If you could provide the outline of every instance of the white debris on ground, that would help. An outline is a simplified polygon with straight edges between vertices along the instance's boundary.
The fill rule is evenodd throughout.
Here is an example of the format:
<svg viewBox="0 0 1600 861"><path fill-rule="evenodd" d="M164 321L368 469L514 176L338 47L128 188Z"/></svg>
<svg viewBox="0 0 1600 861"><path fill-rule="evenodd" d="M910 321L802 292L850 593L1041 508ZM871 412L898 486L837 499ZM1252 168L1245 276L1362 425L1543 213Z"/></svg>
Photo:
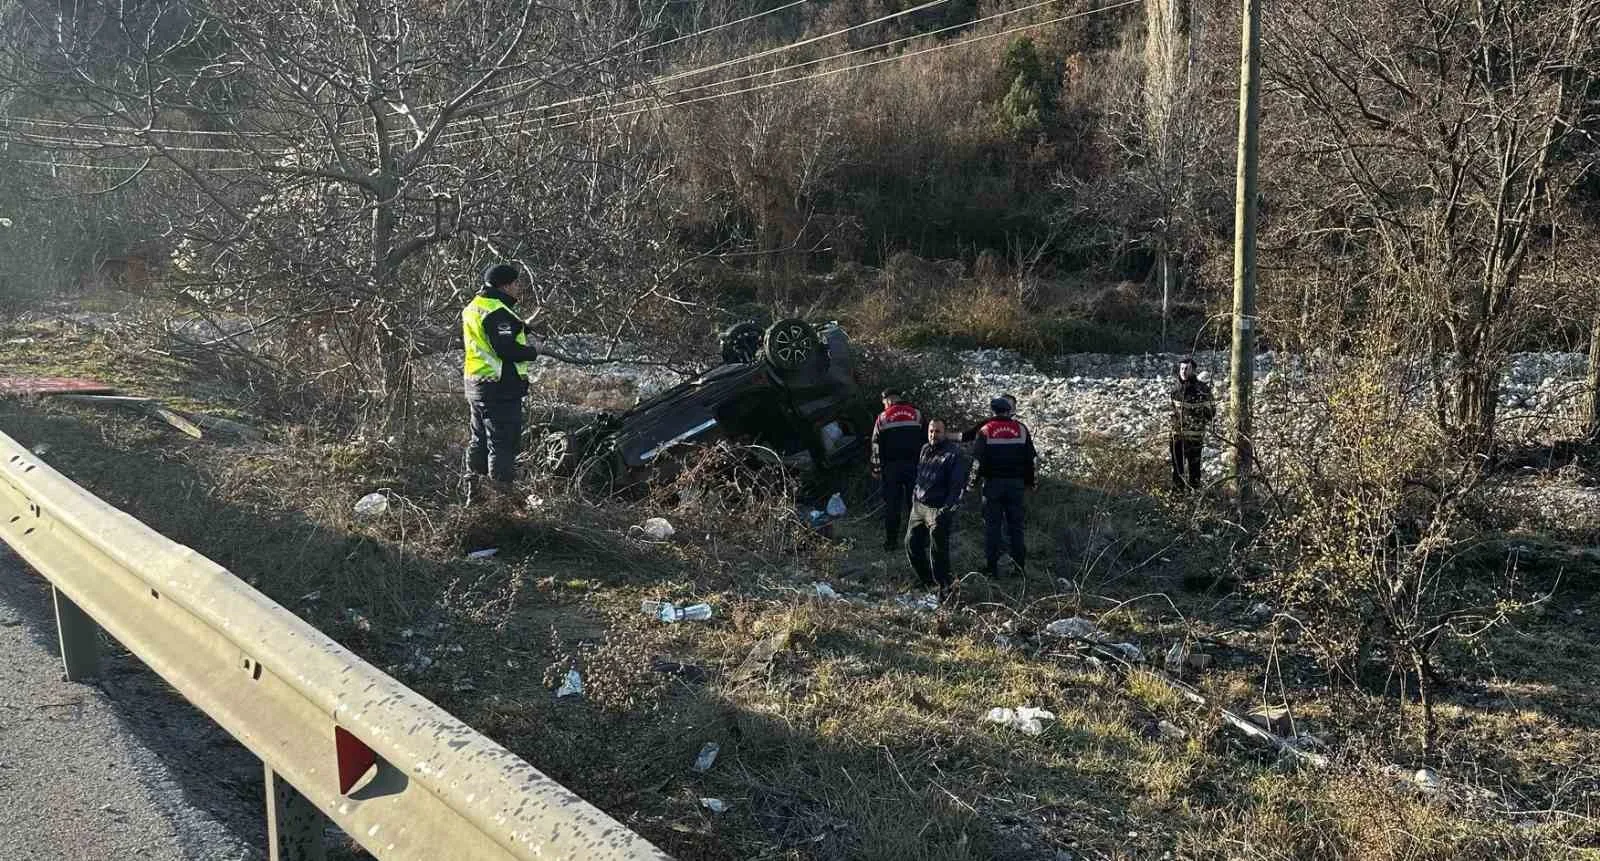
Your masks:
<svg viewBox="0 0 1600 861"><path fill-rule="evenodd" d="M1047 709L1024 706L1016 709L1001 707L992 708L983 718L986 722L1004 725L1030 736L1042 735L1043 729L1043 721L1055 719L1056 715Z"/></svg>

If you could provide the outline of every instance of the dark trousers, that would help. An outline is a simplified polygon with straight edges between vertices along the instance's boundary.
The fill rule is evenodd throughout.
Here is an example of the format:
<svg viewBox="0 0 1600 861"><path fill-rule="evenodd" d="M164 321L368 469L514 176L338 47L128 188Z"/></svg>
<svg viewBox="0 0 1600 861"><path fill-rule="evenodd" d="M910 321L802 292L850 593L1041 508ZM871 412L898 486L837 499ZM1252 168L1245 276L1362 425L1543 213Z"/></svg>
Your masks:
<svg viewBox="0 0 1600 861"><path fill-rule="evenodd" d="M954 525L954 513L932 508L914 500L911 509L906 537L908 558L921 583L929 587L937 586L943 593L953 582L950 573L950 538ZM931 539L931 566L929 560Z"/></svg>
<svg viewBox="0 0 1600 861"><path fill-rule="evenodd" d="M885 547L897 547L903 537L902 523L908 520L913 498L918 463L912 461L886 462L881 465L880 489L884 505Z"/></svg>
<svg viewBox="0 0 1600 861"><path fill-rule="evenodd" d="M1173 486L1178 489L1198 489L1201 485L1201 465L1202 441L1198 439L1186 439L1173 435L1170 444Z"/></svg>
<svg viewBox="0 0 1600 861"><path fill-rule="evenodd" d="M1024 480L1016 478L985 479L983 490L983 507L985 556L988 570L991 574L996 573L1003 535L1008 543L1011 558L1018 569L1025 565L1026 555L1024 540L1024 496L1026 490Z"/></svg>
<svg viewBox="0 0 1600 861"><path fill-rule="evenodd" d="M477 401L469 399L471 438L465 457L467 472L476 475L486 475L495 481L512 482L515 475L515 463L519 448L523 419L522 400Z"/></svg>

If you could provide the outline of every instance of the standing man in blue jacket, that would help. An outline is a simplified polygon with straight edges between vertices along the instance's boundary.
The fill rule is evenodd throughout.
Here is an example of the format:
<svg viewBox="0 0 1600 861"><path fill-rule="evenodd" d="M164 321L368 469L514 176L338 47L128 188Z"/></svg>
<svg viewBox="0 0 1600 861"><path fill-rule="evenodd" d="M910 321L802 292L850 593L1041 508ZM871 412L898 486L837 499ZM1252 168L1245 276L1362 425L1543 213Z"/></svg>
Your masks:
<svg viewBox="0 0 1600 861"><path fill-rule="evenodd" d="M945 422L934 418L927 426L927 444L922 447L919 458L908 531L906 537L909 560L923 587L937 588L940 602L948 601L955 589L950 571L950 537L955 524L955 515L966 487L968 468L958 445L947 438Z"/></svg>
<svg viewBox="0 0 1600 861"><path fill-rule="evenodd" d="M992 417L979 428L974 445L974 455L978 468L977 476L983 481L983 515L985 530L986 573L991 577L997 576L1002 532L1006 535L1014 574L1022 574L1025 568L1026 554L1024 539L1024 494L1036 486L1036 451L1029 428L1013 417L1013 402L1004 397L996 397L990 403Z"/></svg>
<svg viewBox="0 0 1600 861"><path fill-rule="evenodd" d="M541 353L537 339L530 341L524 322L511 310L525 293L519 268L502 262L484 269L480 289L462 313L464 353L464 391L469 404L471 440L465 455L469 504L476 485L487 477L490 488L509 497L512 491L523 420L522 402L528 390L529 366Z"/></svg>

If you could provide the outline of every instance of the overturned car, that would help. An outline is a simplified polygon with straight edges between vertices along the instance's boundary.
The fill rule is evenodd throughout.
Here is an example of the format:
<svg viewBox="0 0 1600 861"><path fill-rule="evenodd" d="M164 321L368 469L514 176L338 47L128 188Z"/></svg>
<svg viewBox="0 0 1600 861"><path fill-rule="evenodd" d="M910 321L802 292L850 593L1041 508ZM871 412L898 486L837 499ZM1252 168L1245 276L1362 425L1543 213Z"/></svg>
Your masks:
<svg viewBox="0 0 1600 861"><path fill-rule="evenodd" d="M816 325L800 319L782 319L764 328L754 323L740 323L721 335L722 364L616 415L604 413L576 431L552 431L543 437L542 455L546 469L557 475L579 477L588 487L614 486L665 467L668 453L677 448L722 441L765 448L792 466L834 466L863 456L870 431L870 416L861 402L855 377L855 359L847 334L835 323Z"/></svg>

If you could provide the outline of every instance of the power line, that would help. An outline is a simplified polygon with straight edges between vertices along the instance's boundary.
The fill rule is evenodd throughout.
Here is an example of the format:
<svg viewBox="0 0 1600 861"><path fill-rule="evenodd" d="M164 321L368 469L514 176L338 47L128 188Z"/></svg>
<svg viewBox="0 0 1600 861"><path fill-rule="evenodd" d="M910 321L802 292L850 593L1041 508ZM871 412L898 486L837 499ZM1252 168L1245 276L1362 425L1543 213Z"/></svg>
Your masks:
<svg viewBox="0 0 1600 861"><path fill-rule="evenodd" d="M893 47L905 43L940 35L947 32L971 27L1020 13L1060 3L1066 0L1042 0L1029 5L1003 11L969 21L951 25L824 57L791 64L786 66L676 90L669 95L673 96L716 88L744 81L767 77L848 57ZM608 104L604 108L610 109L652 100L659 96L650 95ZM575 111L542 118L547 121L551 121L581 115Z"/></svg>
<svg viewBox="0 0 1600 861"><path fill-rule="evenodd" d="M609 109L648 100L644 97L601 106L600 112L587 118L550 126L551 129L567 128L596 120L622 119L662 108L677 107L761 91L873 67L922 55L998 38L1066 21L1136 5L1143 0L1125 0L1111 5L1072 13L1045 20L865 62L744 88L675 101L663 101L656 105L617 113ZM776 69L674 91L673 96L726 85L882 49L1042 7L1061 0L1046 0L994 14L974 20L892 40L882 43ZM112 147L157 149L153 144L108 144L104 142L70 138L45 138L62 144L87 149ZM260 155L249 150L171 146L162 146L173 151L184 151ZM62 164L54 162L12 159L17 162L62 167L80 167L89 169L138 170L130 167ZM718 65L724 67L797 47L799 42ZM809 43L876 23L882 23L882 18L802 41ZM252 167L210 167L196 169L213 172L249 171ZM888 17L908 14L949 0L935 0ZM285 151L267 154L282 157L307 154L303 151ZM712 68L706 67L666 78L690 76ZM439 146L455 145L465 141L440 139ZM505 115L525 114L541 108L528 108ZM451 136L459 139L473 130L464 130ZM557 119L577 114L573 112L547 119Z"/></svg>
<svg viewBox="0 0 1600 861"><path fill-rule="evenodd" d="M635 49L623 55L631 57L670 45L752 21L811 2L811 0L792 0L792 2L731 21L709 27ZM481 92L479 96L506 91L531 83L535 79L525 79L520 81L488 88ZM446 100L440 100L420 105L411 110L421 110L442 105ZM341 126L365 120L347 120L340 122ZM568 102L556 102L550 106L557 106ZM597 96L590 96L582 98L593 98Z"/></svg>
<svg viewBox="0 0 1600 861"><path fill-rule="evenodd" d="M825 34L806 38L784 45L760 51L737 58L718 62L710 65L654 78L639 86L656 86L723 69L782 53L919 12L946 3L951 0L929 0L909 9L883 15L869 21L841 28ZM478 122L498 121L564 106L583 103L606 97L606 93L597 93L527 108L523 108L497 115L464 117L450 125Z"/></svg>
<svg viewBox="0 0 1600 861"><path fill-rule="evenodd" d="M778 7L743 17L734 21L728 22L646 46L629 53L628 56L632 56L671 45L706 34L742 24L804 4L811 0L794 0L794 1Z"/></svg>
<svg viewBox="0 0 1600 861"><path fill-rule="evenodd" d="M906 53L840 68L736 90L674 102L666 102L660 105L613 114L599 114L589 118L556 125L552 129L566 128L596 120L621 119L661 108L676 107L769 89L854 71L1005 36L1071 20L1138 4L1144 0L1125 0L1112 5L1078 12L1030 24L1021 25L997 32L954 41Z"/></svg>

